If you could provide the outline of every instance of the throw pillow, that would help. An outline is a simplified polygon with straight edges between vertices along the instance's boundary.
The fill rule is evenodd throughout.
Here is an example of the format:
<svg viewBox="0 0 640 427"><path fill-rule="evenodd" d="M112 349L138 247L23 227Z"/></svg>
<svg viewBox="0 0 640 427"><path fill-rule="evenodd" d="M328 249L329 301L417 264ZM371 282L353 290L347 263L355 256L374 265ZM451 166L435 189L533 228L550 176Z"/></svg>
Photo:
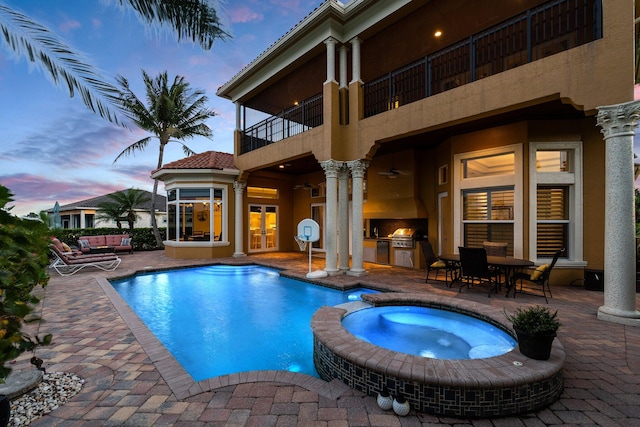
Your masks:
<svg viewBox="0 0 640 427"><path fill-rule="evenodd" d="M131 243L131 239L129 238L122 238L120 246L129 246Z"/></svg>
<svg viewBox="0 0 640 427"><path fill-rule="evenodd" d="M89 241L87 240L78 240L79 245L81 249L88 248L90 247Z"/></svg>
<svg viewBox="0 0 640 427"><path fill-rule="evenodd" d="M61 242L62 246L64 250L64 252L72 252L71 248L65 243L63 242Z"/></svg>
<svg viewBox="0 0 640 427"><path fill-rule="evenodd" d="M539 279L542 277L543 273L547 271L550 268L550 264L543 264L535 269L533 273L531 275L529 279L534 281Z"/></svg>
<svg viewBox="0 0 640 427"><path fill-rule="evenodd" d="M431 264L431 268L445 268L446 266L445 262L441 260L439 260Z"/></svg>

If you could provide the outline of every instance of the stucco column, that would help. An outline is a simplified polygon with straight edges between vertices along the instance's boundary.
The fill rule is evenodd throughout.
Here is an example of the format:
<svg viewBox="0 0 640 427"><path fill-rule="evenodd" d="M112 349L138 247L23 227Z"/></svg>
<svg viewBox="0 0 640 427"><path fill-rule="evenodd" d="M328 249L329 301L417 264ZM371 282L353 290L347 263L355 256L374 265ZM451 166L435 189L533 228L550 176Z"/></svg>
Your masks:
<svg viewBox="0 0 640 427"><path fill-rule="evenodd" d="M246 183L242 182L234 181L235 203L235 251L232 257L239 257L246 256L243 246L244 245L243 228L244 225L243 220L243 205L244 207L243 198L244 190L246 187Z"/></svg>
<svg viewBox="0 0 640 427"><path fill-rule="evenodd" d="M366 170L369 164L369 161L359 160L346 162L351 171L352 177L352 265L350 270L347 274L356 276L360 276L366 274L363 262L363 241L364 237L363 230L363 183Z"/></svg>
<svg viewBox="0 0 640 427"><path fill-rule="evenodd" d="M325 222L326 224L324 245L326 258L325 263L325 272L330 275L336 275L340 272L337 267L337 222L338 218L337 211L338 200L337 199L337 179L342 163L334 160L328 160L320 163L325 172L326 182L326 217Z"/></svg>
<svg viewBox="0 0 640 427"><path fill-rule="evenodd" d="M348 88L347 75L347 51L348 51L347 47L343 45L339 49L339 89L344 89Z"/></svg>
<svg viewBox="0 0 640 427"><path fill-rule="evenodd" d="M236 119L235 124L235 129L236 131L240 131L242 130L241 125L242 127L241 112L241 105L239 102L235 102Z"/></svg>
<svg viewBox="0 0 640 427"><path fill-rule="evenodd" d="M338 212L339 216L338 229L338 250L339 268L342 272L346 272L349 268L349 226L348 221L349 211L349 196L348 191L349 169L343 164L338 173Z"/></svg>
<svg viewBox="0 0 640 427"><path fill-rule="evenodd" d="M327 52L326 51L327 59L327 79L324 83L332 82L336 82L335 77L335 59L336 55L335 48L337 40L332 37L327 38L325 41Z"/></svg>
<svg viewBox="0 0 640 427"><path fill-rule="evenodd" d="M638 118L640 117L640 102L636 101L617 105L598 107L597 123L601 128L605 141L605 201L604 270L604 305L598 309L598 319L640 327L640 313L636 308L635 284L636 280L635 269L636 252L635 243L635 219L633 139Z"/></svg>
<svg viewBox="0 0 640 427"><path fill-rule="evenodd" d="M357 82L361 82L361 78L360 74L361 70L360 53L361 40L357 37L350 40L352 48L352 79L351 83Z"/></svg>

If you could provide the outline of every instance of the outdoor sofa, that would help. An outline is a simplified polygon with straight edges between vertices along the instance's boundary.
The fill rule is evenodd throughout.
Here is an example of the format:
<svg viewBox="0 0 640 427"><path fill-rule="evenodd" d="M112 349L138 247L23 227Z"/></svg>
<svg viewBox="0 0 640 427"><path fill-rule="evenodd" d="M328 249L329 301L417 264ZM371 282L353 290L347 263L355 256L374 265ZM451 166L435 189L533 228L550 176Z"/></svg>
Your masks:
<svg viewBox="0 0 640 427"><path fill-rule="evenodd" d="M78 246L83 253L90 253L93 249L103 247L113 247L114 252L126 252L133 253L133 248L130 236L126 234L119 234L117 235L82 236L78 238Z"/></svg>

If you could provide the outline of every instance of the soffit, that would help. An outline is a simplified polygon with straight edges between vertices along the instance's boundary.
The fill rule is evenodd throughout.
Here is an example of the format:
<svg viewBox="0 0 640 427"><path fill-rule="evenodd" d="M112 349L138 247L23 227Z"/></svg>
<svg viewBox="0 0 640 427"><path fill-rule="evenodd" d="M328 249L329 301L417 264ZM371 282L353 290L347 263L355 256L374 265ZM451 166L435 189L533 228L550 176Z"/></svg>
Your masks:
<svg viewBox="0 0 640 427"><path fill-rule="evenodd" d="M388 18L409 3L411 7L402 10L402 14L408 13L426 1L396 0L392 2L381 0L355 0L346 5L332 0L327 0L297 25L226 83L218 89L217 95L235 102L242 102L258 92L260 87L291 72L296 64L302 63L326 49L324 43L327 38L332 37L344 44L356 36L360 36L375 27L389 25Z"/></svg>

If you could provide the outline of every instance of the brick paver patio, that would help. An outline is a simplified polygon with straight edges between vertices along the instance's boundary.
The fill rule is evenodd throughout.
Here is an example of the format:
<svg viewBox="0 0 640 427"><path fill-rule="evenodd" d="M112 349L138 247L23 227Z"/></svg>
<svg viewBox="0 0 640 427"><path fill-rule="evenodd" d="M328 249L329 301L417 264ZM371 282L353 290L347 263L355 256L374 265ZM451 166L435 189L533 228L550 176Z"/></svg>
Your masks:
<svg viewBox="0 0 640 427"><path fill-rule="evenodd" d="M42 316L47 321L40 326L40 333L53 333L54 345L39 349L37 355L44 360L47 370L77 373L86 380L83 390L63 406L32 423L33 426L325 426L461 426L533 426L556 425L640 426L640 328L597 321L597 309L603 302L603 293L584 290L580 285L555 287L548 306L558 312L563 324L558 336L566 350L565 388L560 400L539 412L509 418L472 420L445 418L412 412L406 417L399 417L378 408L374 399L336 382L329 383L307 376L280 371L263 371L209 380L210 391L193 392L193 383L185 379L185 388L170 374L173 365L160 357L163 351L141 344L138 339L145 331L132 330L96 278L124 276L138 270L212 263L212 260L173 260L156 251L122 255L123 262L117 271L109 273L88 269L66 279L51 271L51 281L44 294ZM519 306L545 303L543 298L519 294L515 300L501 295L487 298L485 289L457 291L446 287L443 282L424 283L425 272L367 264L368 275L363 277L339 276L327 279L335 284L355 282L401 291L430 292L512 310ZM308 269L308 258L302 253L274 253L219 261L232 263L253 262L285 269L295 276L303 277ZM14 364L14 369L33 369L28 361L32 354L25 354ZM323 268L323 260L317 259L313 268ZM175 389L187 391L176 396Z"/></svg>

